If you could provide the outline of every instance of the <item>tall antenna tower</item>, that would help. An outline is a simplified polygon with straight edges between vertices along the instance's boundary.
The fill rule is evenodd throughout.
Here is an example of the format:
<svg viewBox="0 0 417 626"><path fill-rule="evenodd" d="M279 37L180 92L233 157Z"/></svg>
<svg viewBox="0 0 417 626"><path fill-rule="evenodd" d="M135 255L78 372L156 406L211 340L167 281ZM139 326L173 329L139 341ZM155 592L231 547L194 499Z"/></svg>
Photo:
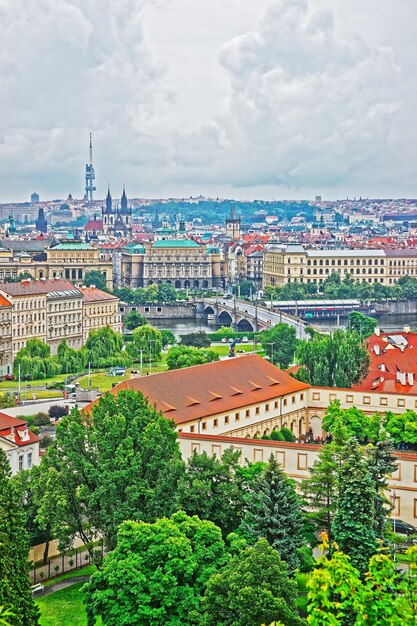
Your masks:
<svg viewBox="0 0 417 626"><path fill-rule="evenodd" d="M93 200L93 192L97 190L94 184L95 179L95 175L94 168L92 164L92 133L90 132L89 157L89 163L86 164L85 169L85 193L88 203L91 203Z"/></svg>

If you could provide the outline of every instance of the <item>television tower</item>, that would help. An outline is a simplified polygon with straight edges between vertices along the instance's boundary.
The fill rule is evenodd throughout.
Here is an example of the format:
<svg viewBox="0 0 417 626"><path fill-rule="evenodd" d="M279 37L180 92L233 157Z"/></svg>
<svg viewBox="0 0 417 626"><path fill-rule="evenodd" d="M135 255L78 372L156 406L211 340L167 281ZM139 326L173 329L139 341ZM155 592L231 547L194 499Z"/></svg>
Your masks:
<svg viewBox="0 0 417 626"><path fill-rule="evenodd" d="M85 193L87 201L90 203L93 201L93 192L96 191L96 187L94 186L95 174L94 169L92 163L92 133L90 132L89 157L89 163L85 167Z"/></svg>

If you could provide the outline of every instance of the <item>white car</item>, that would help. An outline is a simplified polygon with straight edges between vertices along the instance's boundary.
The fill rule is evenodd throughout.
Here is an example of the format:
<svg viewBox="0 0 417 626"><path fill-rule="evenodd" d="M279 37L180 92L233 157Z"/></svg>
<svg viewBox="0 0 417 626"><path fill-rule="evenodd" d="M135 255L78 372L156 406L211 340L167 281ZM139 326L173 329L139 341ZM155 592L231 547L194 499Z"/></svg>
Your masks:
<svg viewBox="0 0 417 626"><path fill-rule="evenodd" d="M248 343L248 337L246 336L245 335L242 339L242 343Z"/></svg>

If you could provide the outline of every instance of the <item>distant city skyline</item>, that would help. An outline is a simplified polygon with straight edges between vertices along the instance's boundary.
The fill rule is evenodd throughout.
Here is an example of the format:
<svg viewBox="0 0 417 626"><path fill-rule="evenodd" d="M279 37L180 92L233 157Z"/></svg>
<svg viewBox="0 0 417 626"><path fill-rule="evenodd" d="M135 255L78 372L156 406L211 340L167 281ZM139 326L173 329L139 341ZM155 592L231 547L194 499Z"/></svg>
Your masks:
<svg viewBox="0 0 417 626"><path fill-rule="evenodd" d="M34 0L6 0L2 5L3 34L0 44L0 202L27 201L34 190L43 198L83 197L90 130L94 138L95 198L105 198L108 180L115 191L125 183L129 197L182 197L201 195L245 199L312 199L319 194L326 200L349 197L417 197L417 77L414 66L417 53L415 30L417 7L415 0L402 0L400 4L387 0L280 0L199 0L119 0L103 9L98 0L64 0L58 4Z"/></svg>

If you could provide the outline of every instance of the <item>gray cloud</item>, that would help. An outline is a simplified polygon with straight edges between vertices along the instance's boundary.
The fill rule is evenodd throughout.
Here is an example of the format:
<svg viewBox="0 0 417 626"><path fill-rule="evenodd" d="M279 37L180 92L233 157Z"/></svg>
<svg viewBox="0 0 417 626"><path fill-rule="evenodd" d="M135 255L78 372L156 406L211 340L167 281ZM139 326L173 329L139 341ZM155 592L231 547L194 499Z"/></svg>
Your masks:
<svg viewBox="0 0 417 626"><path fill-rule="evenodd" d="M3 30L0 45L0 200L23 197L35 188L48 195L81 194L84 162L90 128L95 135L97 183L102 194L109 179L115 186L125 181L133 194L146 195L209 193L243 196L305 196L321 190L332 196L344 193L413 195L417 180L415 111L417 103L417 83L413 60L417 51L413 28L417 15L415 0L402 0L401 7L387 0L323 0L258 0L257 4L246 0L60 0L0 0L0 21Z"/></svg>

